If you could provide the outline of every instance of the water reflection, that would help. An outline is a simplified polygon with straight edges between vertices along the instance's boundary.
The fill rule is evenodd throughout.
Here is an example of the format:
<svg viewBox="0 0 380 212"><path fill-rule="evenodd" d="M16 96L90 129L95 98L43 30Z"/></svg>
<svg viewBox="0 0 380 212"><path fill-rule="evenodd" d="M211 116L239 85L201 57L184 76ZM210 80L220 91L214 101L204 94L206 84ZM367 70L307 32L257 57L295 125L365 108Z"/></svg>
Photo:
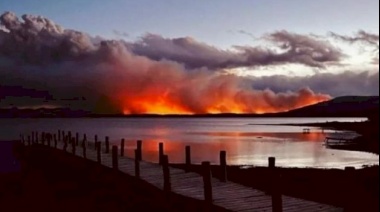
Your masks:
<svg viewBox="0 0 380 212"><path fill-rule="evenodd" d="M29 133L34 130L55 132L59 129L67 131L86 133L89 139L93 140L96 133L101 141L105 136L109 136L112 143L118 145L122 137L127 141L125 149L128 156L133 156L133 151L136 147L136 140L143 140L143 160L158 162L158 143L162 142L171 162L180 163L184 162L185 145L191 145L192 162L201 163L205 159L217 165L219 157L219 151L227 150L227 160L228 164L266 165L268 157L273 156L277 158L276 164L283 166L299 166L341 168L348 165L359 167L365 164L379 164L379 159L378 155L367 153L327 149L322 145L325 135L320 128L311 127L309 135L301 133L304 127L273 125L262 125L267 124L298 123L336 121L363 121L363 118L216 118L141 118L130 118L126 119L120 118L104 118L94 119L86 118L82 119L0 119L0 140L18 139L19 133Z"/></svg>

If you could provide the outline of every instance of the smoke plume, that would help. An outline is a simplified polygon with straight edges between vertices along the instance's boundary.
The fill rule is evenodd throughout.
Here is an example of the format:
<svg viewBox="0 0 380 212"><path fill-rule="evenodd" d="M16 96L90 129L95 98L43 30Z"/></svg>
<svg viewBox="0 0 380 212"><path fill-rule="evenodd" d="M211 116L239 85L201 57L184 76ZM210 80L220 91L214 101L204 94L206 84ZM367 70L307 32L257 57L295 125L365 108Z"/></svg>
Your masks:
<svg viewBox="0 0 380 212"><path fill-rule="evenodd" d="M122 112L126 114L141 113L157 113L161 114L174 113L223 113L227 112L244 113L250 112L259 113L284 111L329 99L329 95L316 93L308 88L297 88L297 91L274 92L268 89L254 90L249 82L234 75L217 72L210 69L226 67L291 62L320 66L325 62L339 60L339 54L333 49L328 50L328 44L310 40L306 37L285 32L280 32L270 35L270 39L281 44L284 52L277 53L259 48L241 48L239 53L219 50L188 38L182 38L170 40L151 34L135 44L127 44L123 41L101 40L85 33L63 28L52 21L41 16L23 15L20 20L14 13L6 12L0 18L0 88L0 107L45 105L76 108L102 113L111 113ZM298 41L302 38L303 42Z"/></svg>

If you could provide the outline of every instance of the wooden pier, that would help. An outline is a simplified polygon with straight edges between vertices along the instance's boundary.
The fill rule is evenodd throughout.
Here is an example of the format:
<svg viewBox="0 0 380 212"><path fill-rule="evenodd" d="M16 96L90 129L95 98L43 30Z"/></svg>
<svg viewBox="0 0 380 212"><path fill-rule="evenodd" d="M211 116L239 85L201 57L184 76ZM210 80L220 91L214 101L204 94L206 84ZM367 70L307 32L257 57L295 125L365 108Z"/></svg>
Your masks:
<svg viewBox="0 0 380 212"><path fill-rule="evenodd" d="M71 132L66 133L60 130L58 134L33 132L32 135L21 135L21 141L26 145L32 145L36 143L61 150L89 160L95 161L104 166L119 170L124 173L141 179L162 190L167 194L173 192L188 197L200 200L204 200L206 204L212 204L233 211L272 211L276 212L287 211L291 212L302 211L343 211L343 209L328 205L287 196L281 194L275 174L274 173L272 178L273 180L271 192L268 193L238 184L227 180L228 176L226 172L226 152L221 150L220 157L220 166L222 175L221 179L212 178L210 170L210 163L206 161L202 163L203 171L202 175L185 170L169 167L169 160L168 156L164 154L164 148L163 143L159 143L159 164L152 163L143 161L142 148L142 140L136 141L135 158L126 157L124 153L124 146L125 142L122 138L120 145L116 145L110 146L109 137L105 137L105 142L101 142L97 135L94 142L89 142L85 134L81 140L76 133L73 138ZM189 167L191 162L190 150L190 146L186 146L186 167ZM269 167L275 173L275 159L272 157L268 159Z"/></svg>

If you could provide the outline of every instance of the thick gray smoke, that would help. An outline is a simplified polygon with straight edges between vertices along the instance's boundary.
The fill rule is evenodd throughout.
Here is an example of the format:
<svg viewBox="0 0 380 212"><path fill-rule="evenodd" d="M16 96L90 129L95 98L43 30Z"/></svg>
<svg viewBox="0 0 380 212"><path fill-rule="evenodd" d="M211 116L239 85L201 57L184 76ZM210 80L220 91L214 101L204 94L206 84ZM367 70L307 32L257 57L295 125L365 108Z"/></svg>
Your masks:
<svg viewBox="0 0 380 212"><path fill-rule="evenodd" d="M327 42L307 36L281 31L264 36L280 48L279 52L260 47L237 47L232 51L221 50L190 38L166 39L156 35L148 35L135 43L127 43L123 41L111 41L93 37L85 33L63 28L52 21L41 16L23 15L20 20L14 13L6 12L0 18L0 107L21 106L60 106L105 113L123 112L128 113L196 113L219 112L271 112L282 111L329 99L329 95L315 92L303 86L274 92L270 89L252 89L251 81L216 71L220 68L295 63L318 67L323 67L330 62L339 62L342 54Z"/></svg>
<svg viewBox="0 0 380 212"><path fill-rule="evenodd" d="M271 50L271 49L258 46L253 47L247 46L235 46L233 50L222 50L204 43L199 42L189 37L171 39L162 37L163 36L152 34L148 34L144 36L137 42L128 44L129 48L136 54L146 56L155 60L165 59L172 60L182 63L187 67L194 68L205 67L211 69L246 67L265 65L296 63L308 66L324 68L326 63L333 62L339 62L343 55L338 49L333 46L327 41L316 38L312 36L296 34L285 31L281 31L266 35L263 38L271 43L275 47L279 48L280 51Z"/></svg>

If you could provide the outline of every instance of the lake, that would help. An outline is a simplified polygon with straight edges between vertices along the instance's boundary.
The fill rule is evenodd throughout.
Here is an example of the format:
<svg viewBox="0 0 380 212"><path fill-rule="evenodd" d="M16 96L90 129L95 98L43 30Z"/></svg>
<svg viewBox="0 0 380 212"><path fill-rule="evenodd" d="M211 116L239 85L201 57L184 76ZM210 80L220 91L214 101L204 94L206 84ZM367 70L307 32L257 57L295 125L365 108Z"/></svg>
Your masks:
<svg viewBox="0 0 380 212"><path fill-rule="evenodd" d="M323 143L325 136L334 132L326 130L323 132L319 127L309 127L311 132L307 134L301 133L304 127L280 125L265 125L269 124L286 124L334 121L363 121L367 118L79 118L75 119L63 118L52 118L50 119L0 119L0 140L18 139L20 133L28 134L32 131L44 131L55 132L59 129L73 132L86 133L88 140L93 141L94 135L98 135L100 140L104 140L104 136L109 136L112 144L119 144L121 138L126 138L126 153L131 157L136 146L136 140L143 140L143 159L148 161L157 162L158 158L158 143L163 141L165 152L169 157L170 162L177 163L184 163L185 145L191 145L192 163L200 163L206 160L217 165L219 158L219 150L227 150L227 163L237 165L249 165L262 166L267 165L267 157L275 156L277 166L292 167L342 168L346 166L354 166L358 168L364 165L379 164L379 156L374 154L354 151L335 150L324 148Z"/></svg>

